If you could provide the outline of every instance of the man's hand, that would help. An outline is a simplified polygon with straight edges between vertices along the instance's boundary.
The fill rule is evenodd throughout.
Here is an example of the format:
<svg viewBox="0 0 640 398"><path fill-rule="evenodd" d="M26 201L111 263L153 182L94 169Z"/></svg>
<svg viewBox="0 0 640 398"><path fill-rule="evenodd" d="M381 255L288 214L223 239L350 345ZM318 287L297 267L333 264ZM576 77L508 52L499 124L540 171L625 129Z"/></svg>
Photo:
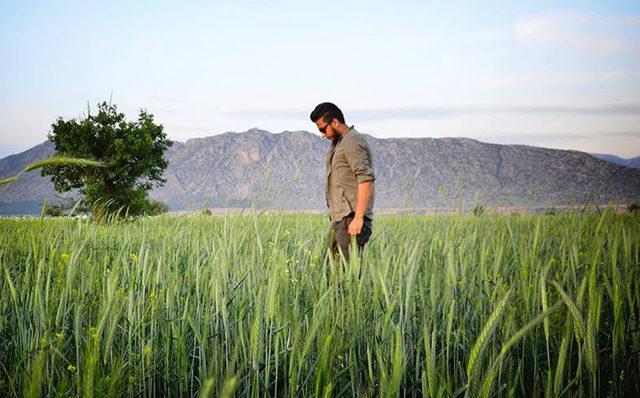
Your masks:
<svg viewBox="0 0 640 398"><path fill-rule="evenodd" d="M352 236L354 236L360 234L363 226L363 218L359 218L355 217L351 222L348 227L348 233Z"/></svg>

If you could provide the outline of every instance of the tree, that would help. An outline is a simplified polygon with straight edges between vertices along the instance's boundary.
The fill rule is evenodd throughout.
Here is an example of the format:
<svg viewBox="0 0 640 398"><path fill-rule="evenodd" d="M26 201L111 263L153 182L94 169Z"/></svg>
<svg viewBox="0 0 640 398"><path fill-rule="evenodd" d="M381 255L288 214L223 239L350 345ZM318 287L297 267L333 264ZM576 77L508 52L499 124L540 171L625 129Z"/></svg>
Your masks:
<svg viewBox="0 0 640 398"><path fill-rule="evenodd" d="M56 164L42 166L42 176L50 176L56 191L65 192L75 189L80 190L85 202L91 205L94 216L99 218L107 212L121 211L130 215L146 214L151 208L147 195L154 185L162 185L167 181L161 177L168 164L164 157L164 152L172 145L172 141L168 140L161 124L154 124L153 115L141 109L137 121L127 121L124 114L117 111L116 105L104 102L98 105L98 112L94 115L89 114L81 120L72 119L66 121L60 117L52 125L52 131L47 137L55 146L56 152L63 156L94 159L102 163L104 167L91 167L83 165Z"/></svg>
<svg viewBox="0 0 640 398"><path fill-rule="evenodd" d="M168 212L169 210L169 206L165 203L159 200L151 200L149 203L149 207L147 213L148 215L153 216L163 214Z"/></svg>

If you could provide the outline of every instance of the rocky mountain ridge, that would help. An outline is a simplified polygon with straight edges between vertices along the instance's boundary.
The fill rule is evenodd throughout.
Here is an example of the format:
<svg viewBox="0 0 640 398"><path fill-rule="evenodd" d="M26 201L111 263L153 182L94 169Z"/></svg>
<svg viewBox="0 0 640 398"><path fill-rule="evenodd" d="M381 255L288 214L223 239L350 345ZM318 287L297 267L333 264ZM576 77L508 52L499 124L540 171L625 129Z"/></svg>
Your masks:
<svg viewBox="0 0 640 398"><path fill-rule="evenodd" d="M554 206L593 203L628 203L640 201L640 170L617 165L582 152L550 149L529 146L489 144L466 138L396 138L382 139L366 136L374 158L376 200L375 209L409 209L459 206L476 203L488 206ZM329 143L316 134L302 131L273 134L263 130L252 129L243 133L227 133L175 143L166 155L170 165L165 172L166 184L153 190L150 196L168 203L172 210L200 209L204 207L250 207L301 210L324 210L324 160ZM35 172L22 174L16 182L0 188L0 213L24 213L23 208L37 208L44 199L54 199L56 194L50 182ZM22 153L0 159L0 179L15 174L31 162L54 154L52 143L45 142Z"/></svg>
<svg viewBox="0 0 640 398"><path fill-rule="evenodd" d="M620 165L628 167L640 169L640 156L632 158L625 159L615 155L605 154L591 154L594 156L607 161Z"/></svg>

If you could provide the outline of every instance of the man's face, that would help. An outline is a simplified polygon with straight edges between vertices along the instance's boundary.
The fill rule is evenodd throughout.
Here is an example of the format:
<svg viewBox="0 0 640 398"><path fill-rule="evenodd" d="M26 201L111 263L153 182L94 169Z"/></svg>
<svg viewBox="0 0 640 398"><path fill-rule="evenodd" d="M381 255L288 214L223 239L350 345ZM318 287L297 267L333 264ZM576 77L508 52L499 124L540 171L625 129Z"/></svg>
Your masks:
<svg viewBox="0 0 640 398"><path fill-rule="evenodd" d="M321 134L327 139L332 140L337 136L337 132L333 126L333 119L330 123L326 123L322 117L315 122Z"/></svg>

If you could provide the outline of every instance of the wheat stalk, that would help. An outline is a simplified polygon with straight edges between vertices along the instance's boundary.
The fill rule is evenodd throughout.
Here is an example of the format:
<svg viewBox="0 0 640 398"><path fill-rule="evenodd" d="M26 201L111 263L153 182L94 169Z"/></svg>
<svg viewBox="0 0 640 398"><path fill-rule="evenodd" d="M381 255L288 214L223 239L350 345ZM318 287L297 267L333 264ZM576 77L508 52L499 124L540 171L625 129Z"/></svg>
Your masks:
<svg viewBox="0 0 640 398"><path fill-rule="evenodd" d="M498 303L485 324L481 332L478 336L471 351L467 365L467 372L469 391L471 391L471 396L476 396L475 389L479 372L477 362L479 362L485 347L489 338L495 329L503 313L507 306L511 292L510 288Z"/></svg>
<svg viewBox="0 0 640 398"><path fill-rule="evenodd" d="M584 322L576 305L570 298L567 294L557 282L554 281L552 282L558 291L561 295L573 319L574 332L578 341L582 340L585 334L585 329Z"/></svg>
<svg viewBox="0 0 640 398"><path fill-rule="evenodd" d="M82 158L77 158L73 157L63 156L56 155L49 158L37 161L30 164L24 169L25 173L35 169L47 166L74 166L97 167L103 167L106 165L102 162L90 159Z"/></svg>

